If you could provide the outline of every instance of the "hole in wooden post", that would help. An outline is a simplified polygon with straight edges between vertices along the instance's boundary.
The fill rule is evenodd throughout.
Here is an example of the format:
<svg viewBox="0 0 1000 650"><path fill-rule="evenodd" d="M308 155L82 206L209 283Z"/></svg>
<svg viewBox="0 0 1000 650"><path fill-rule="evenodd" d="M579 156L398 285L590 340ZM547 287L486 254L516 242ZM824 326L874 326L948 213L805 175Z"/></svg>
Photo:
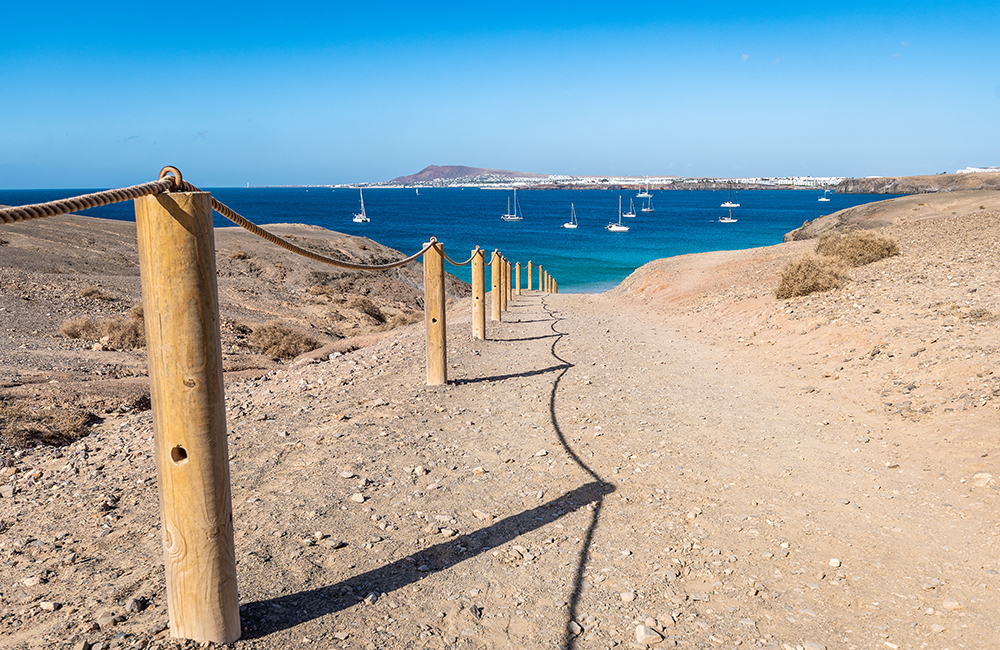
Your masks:
<svg viewBox="0 0 1000 650"><path fill-rule="evenodd" d="M183 447L178 445L171 449L171 457L172 461L176 464L180 464L184 463L187 459L187 452Z"/></svg>

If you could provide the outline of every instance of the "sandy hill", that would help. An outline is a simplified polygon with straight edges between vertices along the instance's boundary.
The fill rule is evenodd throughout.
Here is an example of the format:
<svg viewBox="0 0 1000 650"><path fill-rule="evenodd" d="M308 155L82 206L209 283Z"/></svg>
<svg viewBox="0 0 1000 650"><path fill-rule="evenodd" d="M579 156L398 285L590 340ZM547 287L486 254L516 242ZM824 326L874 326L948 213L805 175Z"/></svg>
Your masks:
<svg viewBox="0 0 1000 650"><path fill-rule="evenodd" d="M783 266L815 245L805 239L752 250L689 255L649 263L604 295L524 293L481 342L469 337L469 301L457 296L449 314L449 386L424 386L422 325L398 326L362 349L228 376L226 398L243 637L232 648L524 648L699 647L784 649L1000 647L994 614L1000 607L1000 565L996 556L999 382L995 370L1000 348L1000 209L982 196L959 208L954 194L888 201L863 219L900 243L901 254L855 270L842 290L778 302L773 293ZM151 417L136 405L102 412L85 437L69 445L0 450L0 648L39 648L98 642L114 647L191 647L168 639ZM2 416L33 399L56 400L66 363L99 381L129 373L142 380L141 354L67 343L57 332L60 321L81 309L124 311L131 239L111 236L100 221L80 220L75 239L46 264L56 246L24 225L0 230L0 261L14 248L37 259L33 270L2 266L4 390ZM300 284L286 305L270 304L288 260L280 253L243 248L262 272L240 275L242 258L220 263L220 281L233 272L253 298L232 308L265 312L306 310ZM101 265L101 289L120 301L78 303L87 265ZM104 284L110 260L120 259L121 280ZM337 243L342 235L310 231L299 235Z"/></svg>

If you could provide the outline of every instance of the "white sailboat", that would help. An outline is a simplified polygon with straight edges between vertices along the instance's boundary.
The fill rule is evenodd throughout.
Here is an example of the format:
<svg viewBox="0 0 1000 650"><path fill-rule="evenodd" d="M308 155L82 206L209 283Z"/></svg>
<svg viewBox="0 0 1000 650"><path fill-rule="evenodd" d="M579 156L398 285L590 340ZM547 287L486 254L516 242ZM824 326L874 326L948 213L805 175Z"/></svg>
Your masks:
<svg viewBox="0 0 1000 650"><path fill-rule="evenodd" d="M619 204L618 219L617 223L611 221L606 227L606 229L611 232L628 232L629 227L621 223L622 215L622 200L620 195L619 200Z"/></svg>
<svg viewBox="0 0 1000 650"><path fill-rule="evenodd" d="M827 197L827 195L830 190L824 190L824 195L818 198L818 201L823 202L827 202L831 200Z"/></svg>
<svg viewBox="0 0 1000 650"><path fill-rule="evenodd" d="M629 212L623 214L622 216L627 218L631 218L636 216L633 200L630 197L630 207Z"/></svg>
<svg viewBox="0 0 1000 650"><path fill-rule="evenodd" d="M640 191L636 196L638 198L651 198L649 191L648 176L646 179L645 188Z"/></svg>
<svg viewBox="0 0 1000 650"><path fill-rule="evenodd" d="M358 223L366 223L370 221L366 214L363 197L363 190L359 188L361 207L361 212L353 214L353 222Z"/></svg>
<svg viewBox="0 0 1000 650"><path fill-rule="evenodd" d="M650 197L647 205L645 205L641 208L641 212L653 212L654 210L652 206L652 202L651 197Z"/></svg>
<svg viewBox="0 0 1000 650"><path fill-rule="evenodd" d="M732 189L732 184L730 181L729 186L729 198L726 202L722 203L720 207L725 207L729 208L740 207L740 204L733 202Z"/></svg>
<svg viewBox="0 0 1000 650"><path fill-rule="evenodd" d="M563 224L562 227L569 229L576 229L578 226L575 210L573 203L571 203L571 221Z"/></svg>
<svg viewBox="0 0 1000 650"><path fill-rule="evenodd" d="M732 217L732 208L730 208L728 217L726 216L721 217L719 220L720 223L734 223L738 220Z"/></svg>
<svg viewBox="0 0 1000 650"><path fill-rule="evenodd" d="M502 220L507 221L521 221L523 217L518 215L518 204L516 194L516 188L513 189L513 197L514 211L511 213L511 201L508 196L508 204L507 213L501 216Z"/></svg>

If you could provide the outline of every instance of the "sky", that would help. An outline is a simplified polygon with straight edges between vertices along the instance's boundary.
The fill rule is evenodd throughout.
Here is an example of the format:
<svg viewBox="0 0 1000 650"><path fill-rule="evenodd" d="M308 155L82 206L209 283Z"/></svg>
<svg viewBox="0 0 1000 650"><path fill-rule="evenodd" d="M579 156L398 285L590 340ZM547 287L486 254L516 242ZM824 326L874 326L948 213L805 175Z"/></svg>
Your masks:
<svg viewBox="0 0 1000 650"><path fill-rule="evenodd" d="M177 2L160 3L76 2L6 3L0 45L0 189L107 188L152 181L164 165L176 165L191 183L204 187L377 182L416 172L428 165L463 165L550 174L724 177L918 175L1000 164L1000 2L985 2L628 2L353 2Z"/></svg>

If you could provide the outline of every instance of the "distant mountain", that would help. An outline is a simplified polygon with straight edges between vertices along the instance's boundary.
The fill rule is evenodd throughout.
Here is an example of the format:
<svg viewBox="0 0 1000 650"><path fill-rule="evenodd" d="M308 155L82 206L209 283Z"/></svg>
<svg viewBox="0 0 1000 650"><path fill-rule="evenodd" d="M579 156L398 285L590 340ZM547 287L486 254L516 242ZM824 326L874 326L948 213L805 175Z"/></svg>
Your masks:
<svg viewBox="0 0 1000 650"><path fill-rule="evenodd" d="M444 180L452 180L462 178L471 178L487 176L492 176L512 178L546 178L547 175L483 168L477 168L458 165L450 166L444 166L430 165L417 173L392 179L389 183L394 184L404 184L425 183Z"/></svg>

